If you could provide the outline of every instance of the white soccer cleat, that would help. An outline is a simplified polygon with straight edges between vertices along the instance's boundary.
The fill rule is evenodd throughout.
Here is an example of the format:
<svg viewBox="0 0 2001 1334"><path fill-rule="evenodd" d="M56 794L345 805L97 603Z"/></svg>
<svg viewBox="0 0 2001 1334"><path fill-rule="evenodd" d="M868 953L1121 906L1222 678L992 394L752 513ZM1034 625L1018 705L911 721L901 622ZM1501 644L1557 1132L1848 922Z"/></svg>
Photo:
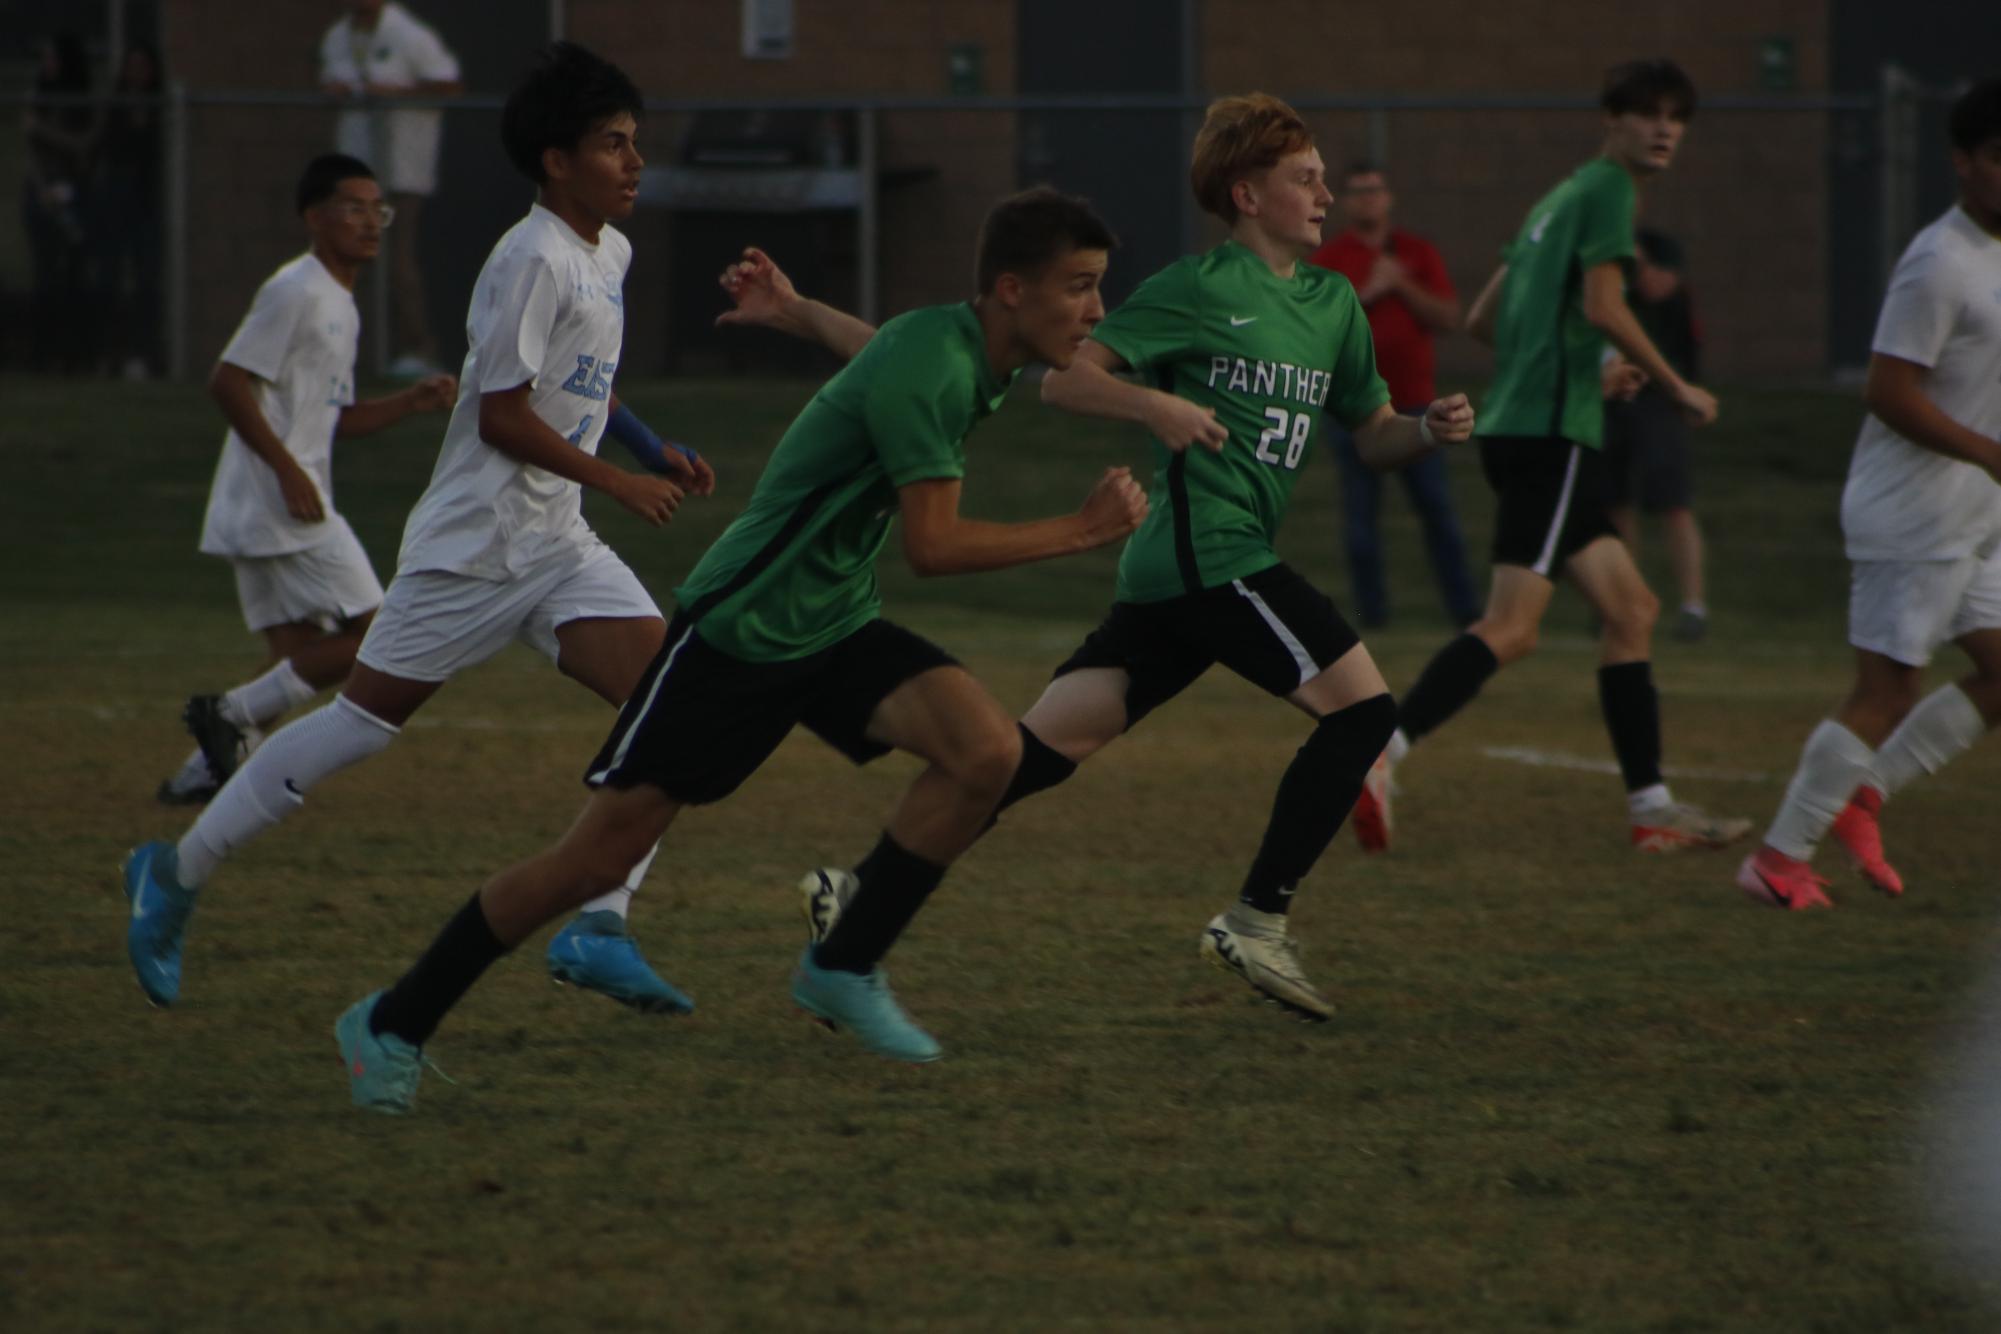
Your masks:
<svg viewBox="0 0 2001 1334"><path fill-rule="evenodd" d="M842 912L859 889L859 879L851 872L841 868L822 867L806 874L797 885L802 897L802 910L808 924L810 941L816 943L824 941Z"/></svg>
<svg viewBox="0 0 2001 1334"><path fill-rule="evenodd" d="M1200 953L1214 965L1237 974L1274 1003L1302 1018L1318 1022L1331 1018L1335 1012L1332 1002L1304 977L1300 944L1290 936L1285 915L1263 913L1240 903L1213 918L1204 931Z"/></svg>

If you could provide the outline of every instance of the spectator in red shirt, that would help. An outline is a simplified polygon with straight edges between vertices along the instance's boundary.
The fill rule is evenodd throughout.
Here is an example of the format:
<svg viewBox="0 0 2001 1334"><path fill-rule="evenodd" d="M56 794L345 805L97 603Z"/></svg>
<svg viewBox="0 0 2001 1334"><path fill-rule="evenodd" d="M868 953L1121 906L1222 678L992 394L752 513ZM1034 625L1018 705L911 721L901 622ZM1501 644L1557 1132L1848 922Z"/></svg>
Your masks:
<svg viewBox="0 0 2001 1334"><path fill-rule="evenodd" d="M1375 163L1359 160L1345 171L1337 199L1347 226L1311 256L1311 262L1343 274L1354 285L1371 325L1378 367L1398 411L1417 415L1435 397L1433 333L1458 327L1461 307L1438 250L1426 239L1391 225L1392 196L1383 170ZM1384 626L1390 617L1379 526L1381 477L1361 461L1351 436L1331 421L1327 422L1342 476L1347 553L1360 623L1369 629ZM1450 498L1444 450L1429 453L1400 471L1404 486L1422 525L1427 549L1448 614L1462 627L1477 619L1483 608L1467 569L1464 541Z"/></svg>

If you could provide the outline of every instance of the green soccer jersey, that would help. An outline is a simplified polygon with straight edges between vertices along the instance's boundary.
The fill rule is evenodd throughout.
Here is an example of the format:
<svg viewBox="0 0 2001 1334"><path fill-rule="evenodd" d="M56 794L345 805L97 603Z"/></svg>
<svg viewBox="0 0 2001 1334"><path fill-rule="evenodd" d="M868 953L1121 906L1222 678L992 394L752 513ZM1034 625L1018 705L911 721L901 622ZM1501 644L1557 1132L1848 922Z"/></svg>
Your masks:
<svg viewBox="0 0 2001 1334"><path fill-rule="evenodd" d="M965 435L999 407L1014 377L997 375L987 361L983 328L970 304L914 310L884 323L856 358L819 391L782 436L745 509L706 552L674 596L709 645L747 662L787 661L809 655L844 639L879 614L881 604L873 565L898 510L897 488L912 482L963 477Z"/></svg>
<svg viewBox="0 0 2001 1334"><path fill-rule="evenodd" d="M1542 198L1529 212L1520 233L1503 253L1507 268L1495 324L1496 376L1478 413L1479 435L1559 437L1596 449L1603 440L1603 408L1599 374L1605 339L1583 314L1583 274L1592 267L1634 255L1635 185L1627 170L1603 156L1584 165Z"/></svg>
<svg viewBox="0 0 2001 1334"><path fill-rule="evenodd" d="M1369 325L1350 282L1339 274L1301 262L1290 279L1279 277L1253 252L1232 240L1202 254L1181 259L1146 281L1092 335L1157 387L1212 409L1231 436L1219 454L1197 445L1177 454L1156 443L1150 512L1121 555L1116 597L1123 602L1153 602L1225 584L1278 563L1274 542L1300 467L1310 453L1323 408L1352 427L1390 400L1377 371Z"/></svg>

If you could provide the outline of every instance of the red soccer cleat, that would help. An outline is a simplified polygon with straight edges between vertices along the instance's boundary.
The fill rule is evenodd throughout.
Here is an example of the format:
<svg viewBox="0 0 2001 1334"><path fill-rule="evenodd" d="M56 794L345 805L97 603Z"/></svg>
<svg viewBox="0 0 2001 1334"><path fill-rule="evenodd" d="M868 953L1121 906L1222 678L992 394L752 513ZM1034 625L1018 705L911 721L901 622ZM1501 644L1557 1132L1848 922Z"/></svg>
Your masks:
<svg viewBox="0 0 2001 1334"><path fill-rule="evenodd" d="M1816 874L1808 863L1788 856L1767 845L1762 846L1742 863L1736 875L1736 885L1753 898L1768 905L1797 911L1818 908L1831 908L1833 904L1823 891L1828 882Z"/></svg>
<svg viewBox="0 0 2001 1334"><path fill-rule="evenodd" d="M1884 798L1881 792L1867 785L1858 788L1832 826L1831 833L1856 869L1871 886L1891 897L1901 896L1905 889L1900 874L1885 860L1878 818Z"/></svg>
<svg viewBox="0 0 2001 1334"><path fill-rule="evenodd" d="M1351 819L1360 847L1366 852L1377 853L1388 850L1392 828L1392 766L1386 749L1375 761L1365 777L1363 787L1352 810Z"/></svg>

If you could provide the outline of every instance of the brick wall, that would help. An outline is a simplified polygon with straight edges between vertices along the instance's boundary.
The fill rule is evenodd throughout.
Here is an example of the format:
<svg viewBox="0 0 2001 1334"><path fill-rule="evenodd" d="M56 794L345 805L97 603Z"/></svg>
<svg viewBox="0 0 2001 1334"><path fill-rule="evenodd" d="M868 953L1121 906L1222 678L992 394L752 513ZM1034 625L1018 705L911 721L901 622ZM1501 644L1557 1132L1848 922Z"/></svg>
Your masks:
<svg viewBox="0 0 2001 1334"><path fill-rule="evenodd" d="M1348 6L1326 0L1201 0L1200 84L1217 91L1263 88L1285 95L1591 95L1605 66L1638 53L1666 53L1685 63L1706 95L1756 91L1758 40L1774 33L1795 38L1802 91L1823 90L1828 66L1826 0L1715 0L1645 9L1579 0L1437 0L1422 6ZM1682 161L1648 193L1647 216L1687 242L1714 377L1814 373L1824 364L1827 125L1818 115L1706 111L1696 119ZM651 97L937 96L946 90L946 49L967 41L984 47L987 92L1015 91L1015 0L799 0L793 57L755 62L738 55L737 5L726 0L568 0L569 35L617 57ZM1403 222L1436 238L1469 298L1533 198L1598 147L1591 112L1397 112L1387 116L1389 161ZM192 141L191 370L203 371L265 273L300 244L285 196L300 162L331 140L331 113L317 110L199 112ZM882 166L937 173L884 194L881 309L890 312L966 294L975 226L992 199L1015 186L1019 150L1014 115L966 112L884 114L880 134ZM162 31L169 68L194 88L310 88L318 33L335 11L234 0L163 0ZM672 234L659 215L635 219L634 310L669 308ZM1367 118L1346 112L1314 116L1331 167L1368 146ZM665 363L664 325L634 325L626 365L649 372ZM1448 374L1475 373L1485 362L1463 339L1441 349ZM464 293L433 295L439 323L456 323ZM675 126L665 118L647 132L655 156L668 149ZM505 79L474 79L475 91L496 92Z"/></svg>
<svg viewBox="0 0 2001 1334"><path fill-rule="evenodd" d="M1818 93L1828 86L1828 6L1799 0L1738 0L1646 7L1563 0L1496 5L1487 0L1433 0L1421 6L1355 8L1296 0L1204 0L1201 41L1206 86L1228 92L1258 87L1281 95L1594 96L1605 68L1638 55L1668 55L1686 67L1702 95L1755 93L1760 39L1782 33L1796 40L1799 90ZM1810 114L1700 110L1675 167L1647 190L1644 219L1682 238L1706 338L1707 376L1718 379L1817 373L1825 364L1828 118ZM1469 302L1536 198L1598 148L1598 122L1591 111L1407 111L1387 116L1387 157L1401 222L1436 239ZM1363 116L1313 115L1330 171L1370 147ZM1461 337L1441 344L1441 369L1447 376L1483 373L1486 355ZM1321 40L1273 40L1320 32Z"/></svg>

